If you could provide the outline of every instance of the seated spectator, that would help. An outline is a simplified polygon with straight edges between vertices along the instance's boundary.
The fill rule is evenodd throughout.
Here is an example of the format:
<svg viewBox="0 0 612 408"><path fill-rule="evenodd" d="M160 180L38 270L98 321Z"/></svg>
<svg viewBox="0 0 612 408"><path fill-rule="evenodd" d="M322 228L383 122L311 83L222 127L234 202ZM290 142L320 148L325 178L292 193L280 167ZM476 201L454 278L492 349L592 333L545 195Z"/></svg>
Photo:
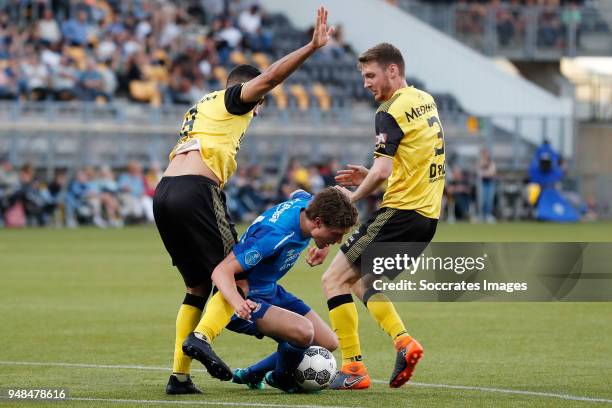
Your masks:
<svg viewBox="0 0 612 408"><path fill-rule="evenodd" d="M86 68L79 73L79 99L86 101L94 101L99 97L103 97L109 100L110 96L105 94L104 89L104 80L97 67L96 61L92 58L88 58Z"/></svg>
<svg viewBox="0 0 612 408"><path fill-rule="evenodd" d="M88 177L85 171L79 168L76 173L75 178L69 183L65 198L65 210L66 226L70 228L74 228L78 225L79 221L90 220L92 217L92 210L88 202L88 195L90 195L90 188L88 184Z"/></svg>
<svg viewBox="0 0 612 408"><path fill-rule="evenodd" d="M102 166L98 173L95 181L100 197L100 201L104 217L104 223L107 223L114 227L119 227L124 226L120 216L119 190L119 186L114 176L113 172L109 166Z"/></svg>
<svg viewBox="0 0 612 408"><path fill-rule="evenodd" d="M102 86L101 90L103 95L107 101L111 101L117 89L118 85L118 81L115 72L112 68L112 61L107 61L97 66L99 72L102 78Z"/></svg>
<svg viewBox="0 0 612 408"><path fill-rule="evenodd" d="M127 166L127 171L119 176L118 180L119 194L121 206L121 213L126 222L140 222L146 219L147 215L152 214L152 199L145 195L144 177L141 165L135 161L130 161ZM155 220L150 218L148 220L152 222ZM151 207L150 211L148 207Z"/></svg>
<svg viewBox="0 0 612 408"><path fill-rule="evenodd" d="M14 69L16 64L15 60L0 60L0 99L16 99L19 94L18 81L18 71Z"/></svg>
<svg viewBox="0 0 612 408"><path fill-rule="evenodd" d="M62 101L68 101L76 98L77 94L77 83L79 78L79 74L74 64L74 62L69 56L62 56L59 66L51 72L51 86L55 99Z"/></svg>
<svg viewBox="0 0 612 408"><path fill-rule="evenodd" d="M140 102L147 102L154 106L161 105L162 98L161 81L156 79L153 75L157 72L152 69L149 58L142 50L129 58L127 65L128 65L127 78L130 97L134 100Z"/></svg>
<svg viewBox="0 0 612 408"><path fill-rule="evenodd" d="M453 166L447 185L448 200L449 204L455 204L448 207L452 212L449 216L449 220L470 220L470 207L472 195L472 187L465 172L459 166Z"/></svg>
<svg viewBox="0 0 612 408"><path fill-rule="evenodd" d="M76 46L83 46L87 44L88 40L88 33L90 29L88 22L88 11L82 8L77 13L77 19L72 18L64 22L62 29L62 33L65 40L68 44Z"/></svg>
<svg viewBox="0 0 612 408"><path fill-rule="evenodd" d="M6 158L1 158L0 161L0 227L4 226L4 213L9 207L8 199L18 187L19 183L19 177L17 173L14 169L10 161Z"/></svg>
<svg viewBox="0 0 612 408"><path fill-rule="evenodd" d="M34 167L29 164L24 164L19 171L19 184L17 188L8 199L9 207L16 205L21 205L25 213L26 225L31 226L40 226L45 225L44 212L46 202L41 192L39 183L35 176Z"/></svg>
<svg viewBox="0 0 612 408"><path fill-rule="evenodd" d="M62 40L62 35L59 26L57 22L54 18L53 12L51 8L45 8L43 14L42 19L38 20L36 26L36 34L39 39L44 43L49 45L57 43Z"/></svg>
<svg viewBox="0 0 612 408"><path fill-rule="evenodd" d="M310 193L315 194L325 188L325 182L319 171L319 169L315 164L308 166L309 177Z"/></svg>
<svg viewBox="0 0 612 408"><path fill-rule="evenodd" d="M49 220L53 219L56 226L61 226L61 211L64 207L67 185L67 176L66 172L62 170L59 170L55 172L53 179L46 189L47 197L45 211L46 215Z"/></svg>
<svg viewBox="0 0 612 408"><path fill-rule="evenodd" d="M222 20L217 19L213 26L213 30L216 34L217 51L219 56L220 62L222 65L226 65L229 61L230 54L242 43L243 35L241 31L233 25L231 19L227 18Z"/></svg>
<svg viewBox="0 0 612 408"><path fill-rule="evenodd" d="M49 92L49 72L46 66L42 64L37 53L31 50L21 65L21 69L29 97L33 100L44 100L47 96Z"/></svg>

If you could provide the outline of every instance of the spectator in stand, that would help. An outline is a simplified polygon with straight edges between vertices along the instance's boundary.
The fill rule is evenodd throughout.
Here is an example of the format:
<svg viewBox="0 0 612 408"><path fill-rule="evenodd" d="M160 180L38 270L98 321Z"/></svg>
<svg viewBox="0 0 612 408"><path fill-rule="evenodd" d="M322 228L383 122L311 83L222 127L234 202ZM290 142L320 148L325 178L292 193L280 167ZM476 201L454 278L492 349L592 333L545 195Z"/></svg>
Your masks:
<svg viewBox="0 0 612 408"><path fill-rule="evenodd" d="M19 184L19 177L17 173L14 169L10 161L6 158L1 158L0 161L0 227L4 226L4 213L9 207L8 199L17 188Z"/></svg>
<svg viewBox="0 0 612 408"><path fill-rule="evenodd" d="M549 0L542 8L539 15L538 28L538 45L544 47L559 47L561 44L561 23L559 9L559 4L558 0Z"/></svg>
<svg viewBox="0 0 612 408"><path fill-rule="evenodd" d="M70 182L66 193L65 202L65 210L66 226L70 228L74 228L78 226L78 218L90 218L92 213L87 201L89 190L87 173L84 170L80 169L76 173L75 178Z"/></svg>
<svg viewBox="0 0 612 408"><path fill-rule="evenodd" d="M74 99L77 97L77 83L79 78L79 74L74 64L74 62L69 56L62 56L59 66L54 69L51 74L51 88L54 95L55 99L62 101L66 101Z"/></svg>
<svg viewBox="0 0 612 408"><path fill-rule="evenodd" d="M101 206L106 217L104 224L108 223L111 227L119 227L124 226L120 216L120 206L118 197L119 191L119 186L110 167L105 165L100 168L96 181L97 189L99 193Z"/></svg>
<svg viewBox="0 0 612 408"><path fill-rule="evenodd" d="M104 93L104 81L103 77L99 71L96 63L93 58L87 58L86 67L79 75L79 89L80 99L86 101L94 101L99 97L103 97L109 100L111 96Z"/></svg>
<svg viewBox="0 0 612 408"><path fill-rule="evenodd" d="M495 18L498 41L500 45L504 47L508 46L510 42L515 35L515 24L514 17L509 8L505 5L501 3L501 0L492 0L489 6L490 11L494 14Z"/></svg>
<svg viewBox="0 0 612 408"><path fill-rule="evenodd" d="M60 210L64 204L65 200L67 185L67 175L65 170L57 170L54 175L53 179L47 187L47 202L45 210L48 219L54 219L54 226L60 226L61 224Z"/></svg>
<svg viewBox="0 0 612 408"><path fill-rule="evenodd" d="M20 204L25 212L26 224L29 226L44 225L45 221L43 216L46 203L42 194L41 194L39 182L35 177L34 169L31 164L24 164L19 171L19 184L16 191L8 198L10 207L16 204Z"/></svg>
<svg viewBox="0 0 612 408"><path fill-rule="evenodd" d="M217 48L220 60L223 65L228 63L230 54L241 44L243 37L242 32L232 24L232 20L230 18L226 18L220 21L221 27L217 33ZM218 23L213 27L218 27Z"/></svg>
<svg viewBox="0 0 612 408"><path fill-rule="evenodd" d="M469 182L466 172L456 165L452 167L452 171L448 178L446 187L450 212L449 217L449 221L460 220L470 220L470 206L472 194L472 187Z"/></svg>
<svg viewBox="0 0 612 408"><path fill-rule="evenodd" d="M145 190L144 177L141 165L135 161L130 161L127 166L127 171L119 176L118 183L122 217L128 222L140 222L146 219L147 214L152 214L152 199L145 195ZM147 219L153 223L153 219ZM148 207L151 207L150 211Z"/></svg>
<svg viewBox="0 0 612 408"><path fill-rule="evenodd" d="M481 153L478 176L479 174L480 188L480 211L483 221L490 223L494 223L496 221L493 215L493 208L495 199L496 187L496 167L495 163L491 157L488 149L483 149Z"/></svg>
<svg viewBox="0 0 612 408"><path fill-rule="evenodd" d="M115 73L112 67L112 61L106 61L106 62L99 64L97 69L102 79L102 86L101 90L102 94L107 101L113 100L112 99L118 86L118 81Z"/></svg>
<svg viewBox="0 0 612 408"><path fill-rule="evenodd" d="M581 24L582 22L582 13L576 1L570 1L569 5L563 8L562 12L561 17L563 36L566 45L569 41L569 34L571 30L575 30L576 34L575 43L576 47L580 47Z"/></svg>
<svg viewBox="0 0 612 408"><path fill-rule="evenodd" d="M33 49L27 52L26 60L21 63L21 70L25 81L26 89L30 99L35 100L42 100L46 98L49 93L49 71L45 65L41 63L39 56Z"/></svg>
<svg viewBox="0 0 612 408"><path fill-rule="evenodd" d="M43 13L43 18L37 22L36 27L36 35L44 44L51 45L57 43L61 41L62 37L61 31L59 25L55 19L52 9L46 7Z"/></svg>
<svg viewBox="0 0 612 408"><path fill-rule="evenodd" d="M86 45L88 41L88 33L90 29L88 22L88 14L86 9L80 8L77 13L77 19L72 18L64 22L62 29L63 38L69 45L80 46Z"/></svg>
<svg viewBox="0 0 612 408"><path fill-rule="evenodd" d="M8 60L0 60L0 99L16 99L19 94L18 81L18 73L15 69L16 62L13 58Z"/></svg>
<svg viewBox="0 0 612 408"><path fill-rule="evenodd" d="M244 34L244 42L245 48L249 49L254 52L266 52L270 50L271 46L271 37L262 27L262 17L259 6L256 4L252 4L249 8L242 11L238 18L238 25L240 29Z"/></svg>
<svg viewBox="0 0 612 408"><path fill-rule="evenodd" d="M310 186L310 193L314 195L325 188L325 182L323 178L320 173L318 166L313 164L308 167L309 178L308 183Z"/></svg>

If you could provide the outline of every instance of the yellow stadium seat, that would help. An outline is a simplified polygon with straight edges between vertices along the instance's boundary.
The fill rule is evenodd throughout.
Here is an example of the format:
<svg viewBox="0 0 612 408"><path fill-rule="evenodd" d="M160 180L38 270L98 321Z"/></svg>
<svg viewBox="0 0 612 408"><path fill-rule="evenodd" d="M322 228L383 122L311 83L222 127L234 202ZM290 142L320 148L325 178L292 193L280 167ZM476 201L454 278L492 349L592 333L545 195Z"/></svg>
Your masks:
<svg viewBox="0 0 612 408"><path fill-rule="evenodd" d="M270 65L270 62L266 54L260 52L252 54L252 59L255 64L259 69L263 71L264 70Z"/></svg>
<svg viewBox="0 0 612 408"><path fill-rule="evenodd" d="M318 102L319 106L322 111L329 111L331 108L331 97L327 89L323 85L319 83L315 83L312 88L313 95L314 95Z"/></svg>
<svg viewBox="0 0 612 408"><path fill-rule="evenodd" d="M308 109L309 105L309 98L308 94L306 90L301 84L295 84L290 86L289 90L290 92L296 100L297 105L299 110L303 111Z"/></svg>
<svg viewBox="0 0 612 408"><path fill-rule="evenodd" d="M273 90L269 93L274 99L279 110L284 110L287 108L288 104L288 99L286 93L284 92L283 85L281 84L272 89Z"/></svg>
<svg viewBox="0 0 612 408"><path fill-rule="evenodd" d="M81 70L85 69L86 63L87 55L83 47L77 46L71 46L66 48L66 55L75 61L76 66Z"/></svg>
<svg viewBox="0 0 612 408"><path fill-rule="evenodd" d="M248 64L248 61L244 54L240 51L233 51L230 55L230 60L233 64L237 65Z"/></svg>
<svg viewBox="0 0 612 408"><path fill-rule="evenodd" d="M227 70L223 67L222 66L218 66L213 69L213 76L223 85L221 86L225 86L227 79L228 74Z"/></svg>

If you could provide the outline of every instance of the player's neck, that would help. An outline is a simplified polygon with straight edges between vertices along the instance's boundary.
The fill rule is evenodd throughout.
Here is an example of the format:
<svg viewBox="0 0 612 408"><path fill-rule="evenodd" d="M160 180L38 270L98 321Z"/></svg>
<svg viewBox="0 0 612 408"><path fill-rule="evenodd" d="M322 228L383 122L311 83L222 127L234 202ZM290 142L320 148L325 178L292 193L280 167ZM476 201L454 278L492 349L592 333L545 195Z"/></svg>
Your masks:
<svg viewBox="0 0 612 408"><path fill-rule="evenodd" d="M402 79L392 83L391 89L390 89L388 94L384 101L385 102L389 100L397 91L408 86L406 81L404 80L406 79Z"/></svg>

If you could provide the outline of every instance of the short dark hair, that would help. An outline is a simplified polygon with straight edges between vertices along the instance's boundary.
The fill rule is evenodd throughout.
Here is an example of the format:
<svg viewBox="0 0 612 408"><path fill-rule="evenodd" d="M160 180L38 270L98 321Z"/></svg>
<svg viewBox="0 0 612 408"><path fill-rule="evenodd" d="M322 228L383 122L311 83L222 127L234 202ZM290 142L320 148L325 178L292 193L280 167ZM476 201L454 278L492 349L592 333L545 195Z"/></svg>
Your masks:
<svg viewBox="0 0 612 408"><path fill-rule="evenodd" d="M332 228L340 228L344 229L352 227L356 224L358 217L358 213L354 204L350 202L347 196L339 190L333 187L327 187L315 195L305 211L306 217L311 220L319 217L325 226Z"/></svg>
<svg viewBox="0 0 612 408"><path fill-rule="evenodd" d="M401 76L405 76L405 65L403 57L400 51L394 45L387 43L381 43L367 50L358 57L359 65L370 62L377 62L381 67L386 68L391 64L397 64Z"/></svg>
<svg viewBox="0 0 612 408"><path fill-rule="evenodd" d="M246 64L242 64L234 68L228 75L227 79L226 88L243 82L246 82L260 75L261 73L257 68L251 65Z"/></svg>

